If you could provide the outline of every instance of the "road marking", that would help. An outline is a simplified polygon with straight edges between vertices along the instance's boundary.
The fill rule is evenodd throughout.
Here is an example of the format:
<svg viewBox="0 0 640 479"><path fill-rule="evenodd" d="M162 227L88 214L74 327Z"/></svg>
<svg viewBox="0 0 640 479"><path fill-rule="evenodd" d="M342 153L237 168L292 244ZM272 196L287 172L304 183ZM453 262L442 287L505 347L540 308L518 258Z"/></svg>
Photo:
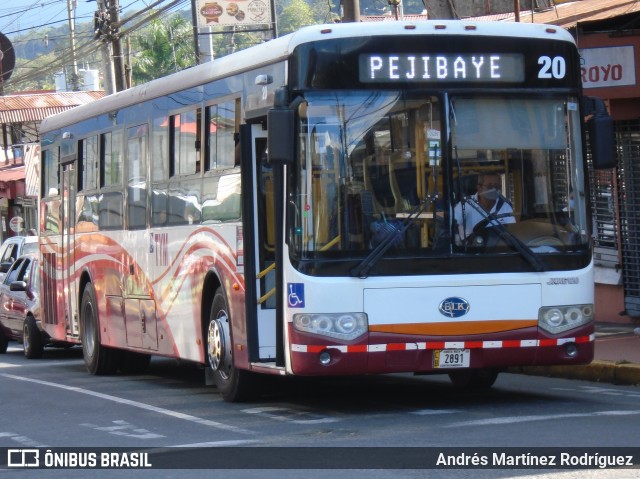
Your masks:
<svg viewBox="0 0 640 479"><path fill-rule="evenodd" d="M139 402L77 387L69 386L31 378L27 378L10 374L2 373L0 375L8 378L57 388L103 399L157 413L198 424L241 434L256 434L256 432L214 421L209 420L167 409Z"/></svg>
<svg viewBox="0 0 640 479"><path fill-rule="evenodd" d="M23 446L32 447L48 447L45 445L39 443L34 440L25 436L20 435L16 433L6 432L0 432L0 438L5 437Z"/></svg>
<svg viewBox="0 0 640 479"><path fill-rule="evenodd" d="M5 362L0 362L0 369L7 368L21 367L19 368L28 367L35 367L42 368L45 363L47 367L54 366L66 366L80 364L84 361L81 359L68 359L70 360L52 361L41 362L39 361L31 361L27 363L23 364L16 364Z"/></svg>
<svg viewBox="0 0 640 479"><path fill-rule="evenodd" d="M636 415L640 414L640 411L614 411L601 411L582 413L548 415L530 416L523 416L501 417L479 420L459 422L444 426L448 428L474 426L501 425L527 422L553 420L600 416L615 416Z"/></svg>
<svg viewBox="0 0 640 479"><path fill-rule="evenodd" d="M183 448L216 447L230 447L257 443L260 441L252 440L228 440L224 441L216 441L206 442L187 444L174 445L169 447Z"/></svg>
<svg viewBox="0 0 640 479"><path fill-rule="evenodd" d="M410 414L419 415L419 416L432 415L437 415L450 414L460 412L457 410L437 410L427 409L423 409L421 410L411 411Z"/></svg>
<svg viewBox="0 0 640 479"><path fill-rule="evenodd" d="M241 410L243 412L249 414L259 414L270 419L297 424L318 424L336 422L340 421L340 419L336 418L325 417L305 411L297 411L292 409L277 407L268 407L259 407ZM309 419L305 419L303 417L312 417ZM299 419L301 416L303 419Z"/></svg>
<svg viewBox="0 0 640 479"><path fill-rule="evenodd" d="M154 439L166 437L166 436L154 433L144 428L137 428L132 424L124 420L116 420L112 422L115 426L100 426L88 423L82 423L81 426L88 427L98 431L103 431L113 435L124 436L140 439Z"/></svg>

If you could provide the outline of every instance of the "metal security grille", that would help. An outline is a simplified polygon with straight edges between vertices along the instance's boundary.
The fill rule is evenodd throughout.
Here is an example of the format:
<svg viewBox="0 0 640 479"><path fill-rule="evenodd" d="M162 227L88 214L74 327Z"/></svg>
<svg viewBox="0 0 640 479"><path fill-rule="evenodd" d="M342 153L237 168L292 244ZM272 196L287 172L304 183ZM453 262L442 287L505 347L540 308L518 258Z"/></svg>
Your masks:
<svg viewBox="0 0 640 479"><path fill-rule="evenodd" d="M615 169L603 170L593 170L590 154L590 148L587 148L588 158L590 189L594 235L594 262L597 266L606 267L618 270L618 224L616 212L616 179Z"/></svg>
<svg viewBox="0 0 640 479"><path fill-rule="evenodd" d="M635 120L626 122L616 122L616 141L620 157L618 164L620 179L620 231L622 242L622 255L625 310L629 316L640 317L640 121Z"/></svg>

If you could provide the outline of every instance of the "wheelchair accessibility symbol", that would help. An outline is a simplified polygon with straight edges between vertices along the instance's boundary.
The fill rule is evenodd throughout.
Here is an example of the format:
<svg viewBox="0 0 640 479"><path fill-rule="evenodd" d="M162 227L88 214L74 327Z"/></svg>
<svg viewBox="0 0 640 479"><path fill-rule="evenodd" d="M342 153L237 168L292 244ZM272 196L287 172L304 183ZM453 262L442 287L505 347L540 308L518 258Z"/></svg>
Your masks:
<svg viewBox="0 0 640 479"><path fill-rule="evenodd" d="M289 307L294 308L305 308L304 299L304 283L288 283L288 303Z"/></svg>

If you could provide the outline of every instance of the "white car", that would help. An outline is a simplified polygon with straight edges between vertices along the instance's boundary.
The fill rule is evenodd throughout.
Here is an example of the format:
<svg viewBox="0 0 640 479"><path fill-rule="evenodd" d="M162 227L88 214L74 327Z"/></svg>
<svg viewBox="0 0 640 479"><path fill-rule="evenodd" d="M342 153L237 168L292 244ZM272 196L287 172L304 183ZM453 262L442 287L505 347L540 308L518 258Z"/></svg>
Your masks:
<svg viewBox="0 0 640 479"><path fill-rule="evenodd" d="M0 248L0 282L2 282L7 272L16 259L24 254L37 253L38 249L38 236L14 236L6 239Z"/></svg>

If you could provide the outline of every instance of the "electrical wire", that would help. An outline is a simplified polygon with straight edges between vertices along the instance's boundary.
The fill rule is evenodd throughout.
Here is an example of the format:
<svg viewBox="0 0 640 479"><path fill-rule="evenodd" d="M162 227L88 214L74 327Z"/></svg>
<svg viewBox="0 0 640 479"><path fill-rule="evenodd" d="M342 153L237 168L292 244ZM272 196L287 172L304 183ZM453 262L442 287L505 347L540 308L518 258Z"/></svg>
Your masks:
<svg viewBox="0 0 640 479"><path fill-rule="evenodd" d="M68 51L59 56L44 69L40 69L36 72L30 72L10 78L5 84L5 86L11 86L37 78L58 72L67 64L73 60L73 55L71 51ZM169 4L162 7L155 12L126 30L119 33L121 37L127 34L159 17L168 15L174 13L173 11L189 1L190 0L175 0ZM92 38L86 42L77 46L75 53L75 57L79 62L84 58L93 56L100 51L101 45ZM32 61L18 68L29 68L28 64L34 61Z"/></svg>

